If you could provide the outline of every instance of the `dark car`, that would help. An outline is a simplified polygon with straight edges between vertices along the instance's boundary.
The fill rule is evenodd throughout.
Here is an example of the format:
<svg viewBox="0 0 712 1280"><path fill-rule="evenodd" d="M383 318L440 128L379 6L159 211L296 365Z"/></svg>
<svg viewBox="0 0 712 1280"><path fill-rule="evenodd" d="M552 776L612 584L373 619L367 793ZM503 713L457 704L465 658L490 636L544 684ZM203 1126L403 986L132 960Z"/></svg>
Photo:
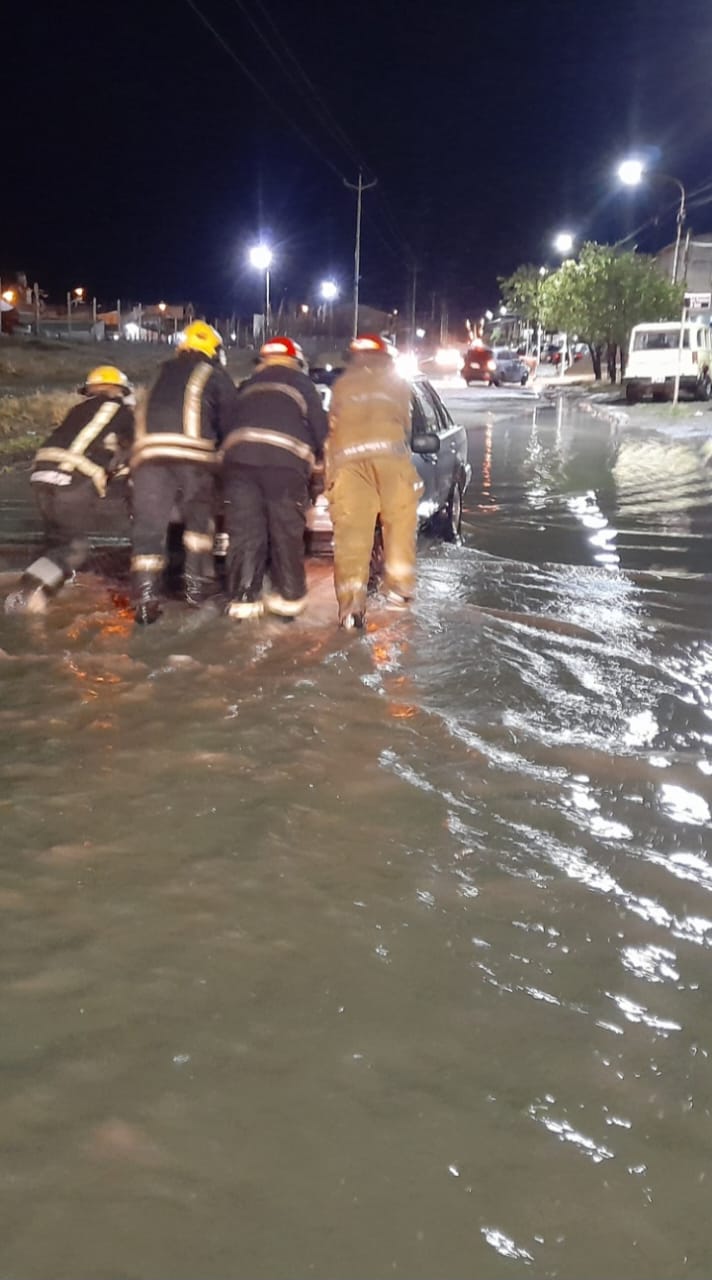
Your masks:
<svg viewBox="0 0 712 1280"><path fill-rule="evenodd" d="M462 376L468 386L473 382L482 382L491 386L496 375L497 365L493 349L481 343L475 343L464 352L462 371Z"/></svg>
<svg viewBox="0 0 712 1280"><path fill-rule="evenodd" d="M463 495L471 479L471 468L468 462L467 434L464 428L456 425L438 394L426 378L419 376L410 381L412 394L411 445L415 465L424 487L418 506L419 528L428 527L449 541L456 541L460 535ZM309 550L322 554L332 552L333 532L328 503L318 472L312 494L312 503L307 513L307 545Z"/></svg>

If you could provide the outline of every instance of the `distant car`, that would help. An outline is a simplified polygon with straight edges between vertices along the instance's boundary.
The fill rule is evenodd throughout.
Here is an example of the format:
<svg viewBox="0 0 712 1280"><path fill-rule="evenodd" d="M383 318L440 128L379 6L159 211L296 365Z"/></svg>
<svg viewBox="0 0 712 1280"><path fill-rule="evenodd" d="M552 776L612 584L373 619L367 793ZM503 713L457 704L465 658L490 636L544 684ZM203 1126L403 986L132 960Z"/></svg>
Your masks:
<svg viewBox="0 0 712 1280"><path fill-rule="evenodd" d="M468 386L473 382L482 382L488 385L492 383L496 374L497 366L493 349L481 343L475 343L464 352L462 371L462 377Z"/></svg>
<svg viewBox="0 0 712 1280"><path fill-rule="evenodd" d="M496 368L492 380L493 385L498 386L504 383L526 385L530 375L530 370L525 360L508 348L495 348L494 353Z"/></svg>
<svg viewBox="0 0 712 1280"><path fill-rule="evenodd" d="M462 499L471 479L466 429L455 424L447 408L434 388L426 378L419 376L409 380L411 388L411 445L414 463L424 487L418 506L418 519L420 528L428 527L449 541L456 541L460 536L462 512ZM333 530L327 497L323 490L323 478L317 471L312 488L312 502L307 511L307 549L318 554L330 554L333 549Z"/></svg>

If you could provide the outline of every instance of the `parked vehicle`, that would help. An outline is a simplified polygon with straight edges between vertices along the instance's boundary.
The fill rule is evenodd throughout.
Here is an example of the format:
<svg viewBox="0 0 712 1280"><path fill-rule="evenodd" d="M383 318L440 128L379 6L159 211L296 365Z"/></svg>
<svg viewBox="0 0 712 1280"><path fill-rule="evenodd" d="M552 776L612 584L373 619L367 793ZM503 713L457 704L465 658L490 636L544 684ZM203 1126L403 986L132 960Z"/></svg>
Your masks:
<svg viewBox="0 0 712 1280"><path fill-rule="evenodd" d="M632 404L638 402L649 392L655 400L671 398L676 377L679 371L680 390L700 400L709 400L712 396L712 380L710 376L712 361L712 346L709 326L699 321L680 322L671 321L636 325L632 330L624 382L627 403Z"/></svg>
<svg viewBox="0 0 712 1280"><path fill-rule="evenodd" d="M508 348L495 348L494 353L496 368L492 378L492 384L498 386L504 383L526 385L530 375L530 370L525 360Z"/></svg>
<svg viewBox="0 0 712 1280"><path fill-rule="evenodd" d="M476 342L465 351L462 370L462 376L468 386L473 382L480 382L496 387L505 383L525 385L530 375L529 365L519 355L508 348L492 348Z"/></svg>
<svg viewBox="0 0 712 1280"><path fill-rule="evenodd" d="M424 487L418 508L419 528L427 527L447 540L456 541L460 536L462 512L462 498L471 480L471 467L468 461L467 433L464 428L455 424L447 408L434 388L426 378L418 376L410 381L412 394L411 445L415 465ZM333 548L333 530L327 497L323 490L323 478L317 471L312 489L312 502L307 512L307 549L316 554L330 554Z"/></svg>

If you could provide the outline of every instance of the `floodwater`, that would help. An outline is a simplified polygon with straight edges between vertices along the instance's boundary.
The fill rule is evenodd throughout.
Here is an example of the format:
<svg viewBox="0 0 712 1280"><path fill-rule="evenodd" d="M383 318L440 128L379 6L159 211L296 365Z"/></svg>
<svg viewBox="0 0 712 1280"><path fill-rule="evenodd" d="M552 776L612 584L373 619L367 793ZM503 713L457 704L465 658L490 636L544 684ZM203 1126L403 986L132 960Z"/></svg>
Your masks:
<svg viewBox="0 0 712 1280"><path fill-rule="evenodd" d="M473 471L461 547L422 542L417 607L409 618L374 609L366 636L337 633L328 565L311 567L311 609L298 623L241 626L171 605L157 627L133 629L120 582L83 574L44 619L0 620L1 903L3 915L0 1274L19 1280L158 1280L187 1277L487 1280L508 1277L708 1278L712 1273L709 967L712 938L712 476L702 432L631 432L526 399L451 396L469 423ZM1 535L8 570L28 556L10 541L32 525L24 480L5 480Z"/></svg>

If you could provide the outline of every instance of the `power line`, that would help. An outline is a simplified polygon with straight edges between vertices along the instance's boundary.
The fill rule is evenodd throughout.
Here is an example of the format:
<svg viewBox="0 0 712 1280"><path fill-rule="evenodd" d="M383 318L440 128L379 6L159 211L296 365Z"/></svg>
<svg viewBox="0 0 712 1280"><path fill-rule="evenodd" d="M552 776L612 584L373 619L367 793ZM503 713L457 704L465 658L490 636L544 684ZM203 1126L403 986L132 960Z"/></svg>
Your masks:
<svg viewBox="0 0 712 1280"><path fill-rule="evenodd" d="M281 44L287 59L293 65L294 71L289 68L285 59L270 38L262 29L244 0L233 0L294 86L307 100L310 96L317 107L311 106L315 114L322 113L319 117L321 124L347 153L356 165L367 168L348 136L334 117L329 107L304 69L300 61L291 48L266 7L260 0L253 0L252 8L259 9L277 39Z"/></svg>
<svg viewBox="0 0 712 1280"><path fill-rule="evenodd" d="M248 7L244 0L232 0L244 16L293 86L307 102L323 129L345 152L360 170L373 177L373 172L336 118L322 95L296 55L262 0L252 0L252 6ZM376 225L369 209L365 215L387 249L402 256L404 250L412 258L413 253L403 236L392 213L383 190L380 185L376 197L380 202L385 220L385 235ZM258 9L284 51L284 57L253 15L252 9ZM392 236L392 243L388 244L388 236Z"/></svg>
<svg viewBox="0 0 712 1280"><path fill-rule="evenodd" d="M323 153L315 142L296 123L285 109L269 94L260 81L238 56L197 5L194 0L186 0L187 4L228 55L277 114L287 121L291 128L331 171L338 179L343 180L343 175L340 171Z"/></svg>

